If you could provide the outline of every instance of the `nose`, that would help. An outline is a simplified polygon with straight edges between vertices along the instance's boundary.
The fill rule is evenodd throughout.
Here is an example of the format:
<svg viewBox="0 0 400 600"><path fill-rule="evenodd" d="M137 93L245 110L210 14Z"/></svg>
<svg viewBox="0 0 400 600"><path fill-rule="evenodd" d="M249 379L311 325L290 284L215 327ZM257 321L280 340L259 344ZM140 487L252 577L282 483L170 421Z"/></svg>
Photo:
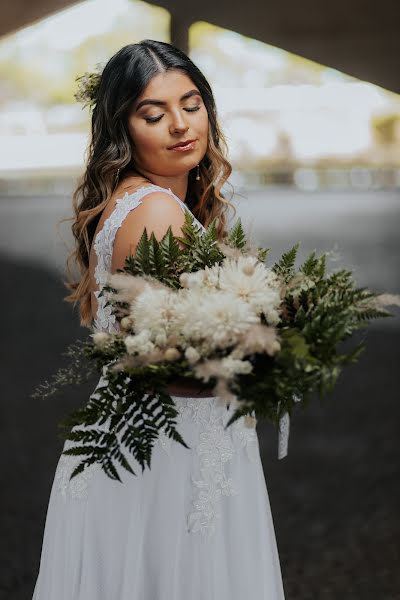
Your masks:
<svg viewBox="0 0 400 600"><path fill-rule="evenodd" d="M171 118L170 129L170 133L173 134L185 132L187 131L189 127L186 123L184 117L184 116L179 110L175 112L174 113Z"/></svg>

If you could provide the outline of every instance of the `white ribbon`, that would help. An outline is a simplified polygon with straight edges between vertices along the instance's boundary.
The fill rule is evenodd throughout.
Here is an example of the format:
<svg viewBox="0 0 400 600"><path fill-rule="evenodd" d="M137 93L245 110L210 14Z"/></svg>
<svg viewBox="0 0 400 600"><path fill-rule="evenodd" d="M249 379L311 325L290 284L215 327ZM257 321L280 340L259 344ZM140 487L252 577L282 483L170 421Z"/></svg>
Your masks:
<svg viewBox="0 0 400 600"><path fill-rule="evenodd" d="M279 420L278 446L278 458L279 460L287 456L288 452L288 445L290 429L290 416L288 412L285 412ZM300 401L300 398L293 394L293 398L296 402ZM278 404L278 409L279 411L280 402Z"/></svg>
<svg viewBox="0 0 400 600"><path fill-rule="evenodd" d="M288 412L285 412L279 421L278 447L278 459L282 459L287 455L288 451L288 444L290 428L290 417Z"/></svg>

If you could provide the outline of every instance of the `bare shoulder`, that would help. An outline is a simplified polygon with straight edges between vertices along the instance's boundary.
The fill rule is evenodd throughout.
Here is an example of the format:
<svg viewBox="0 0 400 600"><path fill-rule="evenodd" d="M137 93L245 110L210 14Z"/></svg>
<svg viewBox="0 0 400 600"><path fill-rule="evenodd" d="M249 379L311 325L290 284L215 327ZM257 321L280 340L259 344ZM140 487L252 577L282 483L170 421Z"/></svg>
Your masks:
<svg viewBox="0 0 400 600"><path fill-rule="evenodd" d="M170 192L156 189L150 191L140 198L140 204L128 213L116 233L113 250L112 267L113 272L124 264L125 257L135 252L138 243L145 228L148 235L154 233L156 240L161 240L170 226L174 236L182 236L182 228L185 222L185 210L179 202Z"/></svg>
<svg viewBox="0 0 400 600"><path fill-rule="evenodd" d="M141 196L139 205L133 210L129 212L122 225L121 229L126 230L131 233L136 232L142 233L145 226L149 234L153 231L157 238L162 237L170 225L175 235L181 235L181 228L185 221L184 208L172 194L166 190L149 190L145 195Z"/></svg>

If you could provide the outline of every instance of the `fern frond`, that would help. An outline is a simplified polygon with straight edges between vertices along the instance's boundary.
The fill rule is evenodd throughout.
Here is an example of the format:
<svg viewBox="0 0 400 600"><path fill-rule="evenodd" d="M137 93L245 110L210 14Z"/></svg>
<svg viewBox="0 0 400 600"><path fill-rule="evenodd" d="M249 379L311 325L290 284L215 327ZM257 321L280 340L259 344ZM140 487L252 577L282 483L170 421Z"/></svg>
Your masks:
<svg viewBox="0 0 400 600"><path fill-rule="evenodd" d="M145 387L144 383L150 377L143 372L141 381L134 376L127 377L125 372L108 372L108 385L97 389L85 406L78 410L60 425L69 429L66 438L78 444L65 450L63 454L75 456L84 456L84 458L71 475L71 479L93 463L99 463L104 471L110 478L121 481L117 470L118 464L131 473L135 473L122 450L127 449L143 470L151 467L151 459L153 447L161 429L164 425L166 434L177 442L189 448L176 428L176 419L178 412L172 398L161 388L150 394L144 392ZM107 422L108 430L98 428Z"/></svg>
<svg viewBox="0 0 400 600"><path fill-rule="evenodd" d="M243 249L246 245L246 237L242 225L241 220L239 217L236 222L229 232L228 237L228 243L234 247L239 249Z"/></svg>
<svg viewBox="0 0 400 600"><path fill-rule="evenodd" d="M176 239L182 243L185 246L189 248L195 243L201 233L197 231L193 223L192 217L189 211L185 211L185 220L184 224L181 229L184 236L176 236Z"/></svg>
<svg viewBox="0 0 400 600"><path fill-rule="evenodd" d="M135 254L135 265L137 269L141 269L139 271L140 274L144 274L149 272L149 239L146 227L142 234L142 235L138 243Z"/></svg>
<svg viewBox="0 0 400 600"><path fill-rule="evenodd" d="M318 257L315 256L316 252L314 249L311 253L300 267L299 271L303 272L305 275L311 278L322 279L325 273L326 259L326 253L325 253Z"/></svg>
<svg viewBox="0 0 400 600"><path fill-rule="evenodd" d="M158 279L162 280L164 274L166 270L166 263L164 255L160 247L160 244L152 231L149 241L149 274L154 277Z"/></svg>
<svg viewBox="0 0 400 600"><path fill-rule="evenodd" d="M264 262L265 264L268 255L271 249L269 248L265 248L259 247L257 257L260 262Z"/></svg>
<svg viewBox="0 0 400 600"><path fill-rule="evenodd" d="M160 249L164 258L165 265L168 265L169 269L173 269L175 265L179 262L181 251L179 245L174 237L171 226L169 226L167 231L160 243Z"/></svg>
<svg viewBox="0 0 400 600"><path fill-rule="evenodd" d="M298 249L300 245L300 242L297 242L288 252L284 253L280 259L272 268L272 270L283 277L287 283L294 274L294 266L297 254Z"/></svg>

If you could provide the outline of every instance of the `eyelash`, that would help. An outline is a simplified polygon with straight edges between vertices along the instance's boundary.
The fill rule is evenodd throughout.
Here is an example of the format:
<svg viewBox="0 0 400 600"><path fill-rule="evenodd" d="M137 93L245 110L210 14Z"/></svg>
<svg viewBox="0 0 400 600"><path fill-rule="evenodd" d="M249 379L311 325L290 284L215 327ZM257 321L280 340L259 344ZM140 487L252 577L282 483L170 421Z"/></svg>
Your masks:
<svg viewBox="0 0 400 600"><path fill-rule="evenodd" d="M159 117L149 118L145 118L145 121L151 123L157 122L160 121L163 115L162 115ZM190 112L195 112L199 110L200 108L200 106L196 106L198 107L188 108L183 109L187 111Z"/></svg>

